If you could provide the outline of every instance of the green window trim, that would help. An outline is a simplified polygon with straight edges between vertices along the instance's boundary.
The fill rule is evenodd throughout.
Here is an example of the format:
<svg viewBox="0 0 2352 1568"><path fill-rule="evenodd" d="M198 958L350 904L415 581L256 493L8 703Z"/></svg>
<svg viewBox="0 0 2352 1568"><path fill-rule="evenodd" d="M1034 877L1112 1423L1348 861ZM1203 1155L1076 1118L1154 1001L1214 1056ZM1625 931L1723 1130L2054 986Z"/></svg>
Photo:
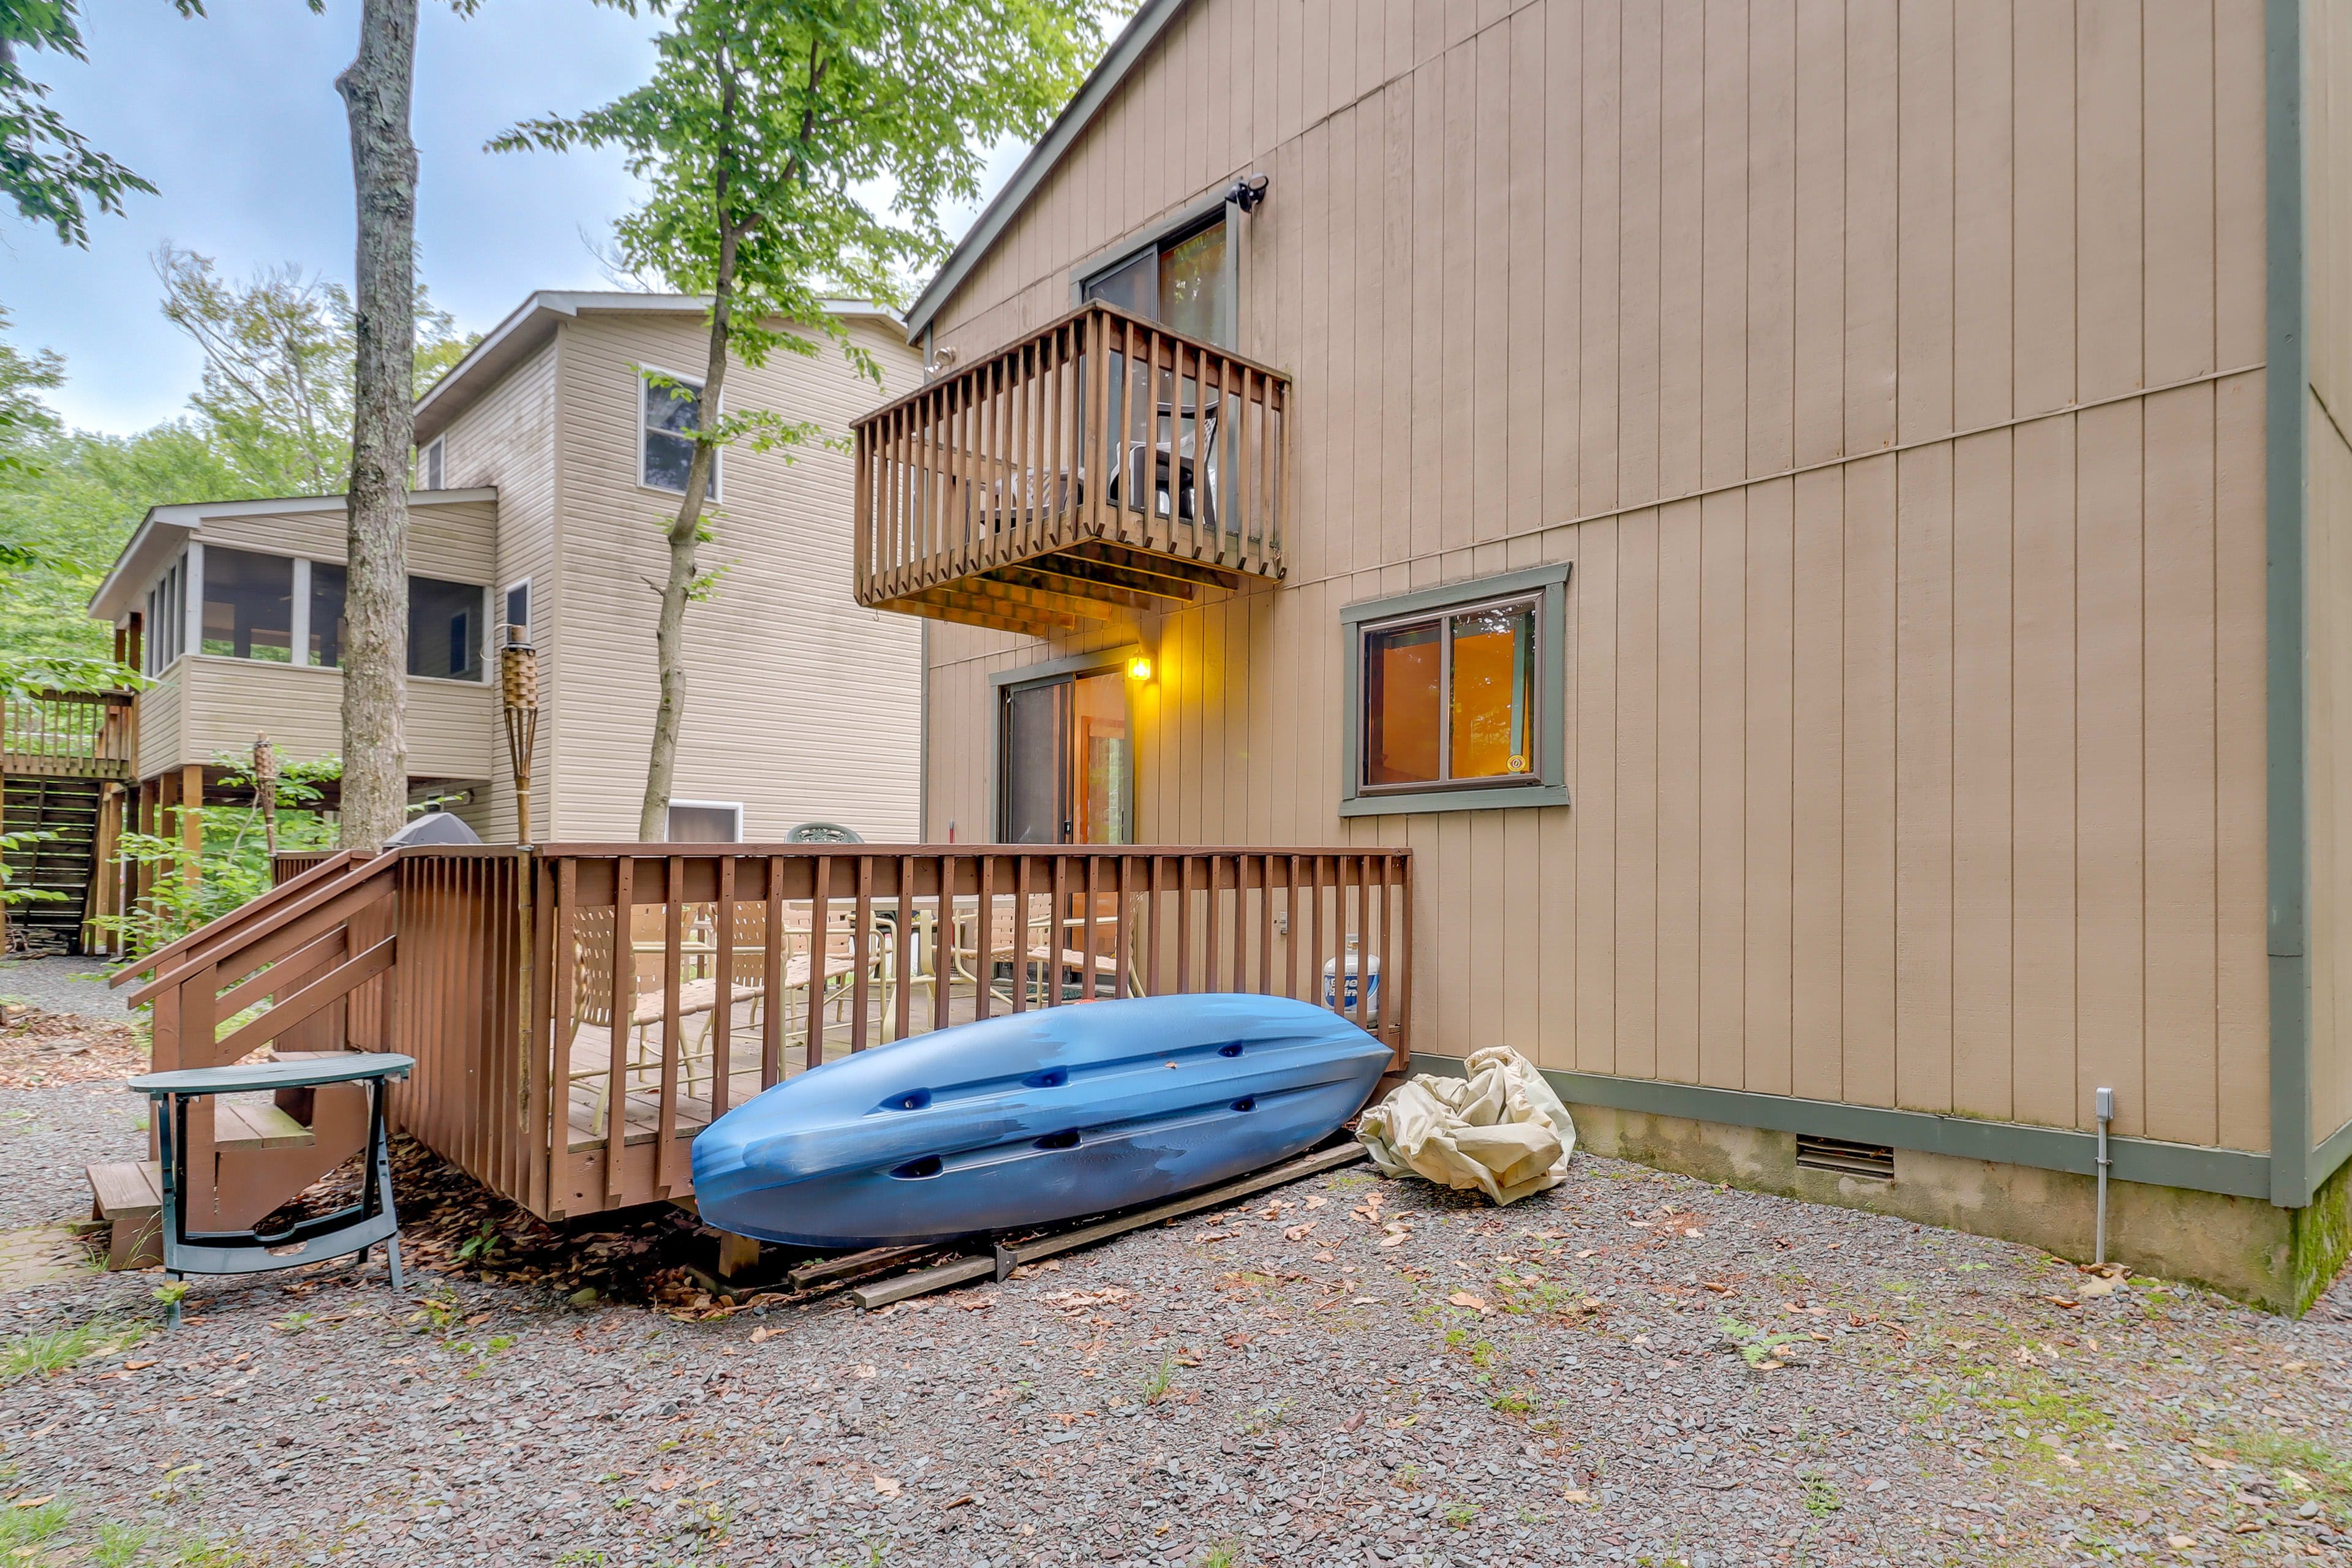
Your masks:
<svg viewBox="0 0 2352 1568"><path fill-rule="evenodd" d="M1566 647L1565 603L1571 565L1560 563L1352 605L1343 608L1345 699L1340 816L1346 817L1457 810L1485 810L1569 805L1570 802L1565 769ZM1536 595L1536 668L1531 709L1536 727L1536 765L1529 783L1433 785L1427 789L1367 788L1362 784L1365 712L1364 647L1366 628L1408 616L1475 607L1499 600Z"/></svg>

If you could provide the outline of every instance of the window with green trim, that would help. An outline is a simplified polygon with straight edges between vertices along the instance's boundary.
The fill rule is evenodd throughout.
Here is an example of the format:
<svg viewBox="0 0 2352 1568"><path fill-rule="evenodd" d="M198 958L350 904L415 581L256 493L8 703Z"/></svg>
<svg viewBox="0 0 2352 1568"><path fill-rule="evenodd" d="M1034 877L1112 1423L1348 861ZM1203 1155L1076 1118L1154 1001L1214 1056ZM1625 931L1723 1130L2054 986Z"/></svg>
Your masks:
<svg viewBox="0 0 2352 1568"><path fill-rule="evenodd" d="M1565 803L1559 734L1562 602L1568 571L1563 565L1352 607L1345 615L1350 639L1349 741L1343 814Z"/></svg>

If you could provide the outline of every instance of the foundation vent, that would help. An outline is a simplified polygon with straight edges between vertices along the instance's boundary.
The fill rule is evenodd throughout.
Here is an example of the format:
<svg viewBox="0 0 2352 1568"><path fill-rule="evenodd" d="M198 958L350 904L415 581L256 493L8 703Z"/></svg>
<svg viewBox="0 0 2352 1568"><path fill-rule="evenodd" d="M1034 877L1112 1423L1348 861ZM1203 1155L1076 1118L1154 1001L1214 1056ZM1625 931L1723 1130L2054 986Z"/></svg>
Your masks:
<svg viewBox="0 0 2352 1568"><path fill-rule="evenodd" d="M1843 1174L1891 1181L1895 1175L1893 1147L1855 1142L1833 1138L1800 1134L1797 1139L1796 1163L1801 1167L1835 1172Z"/></svg>

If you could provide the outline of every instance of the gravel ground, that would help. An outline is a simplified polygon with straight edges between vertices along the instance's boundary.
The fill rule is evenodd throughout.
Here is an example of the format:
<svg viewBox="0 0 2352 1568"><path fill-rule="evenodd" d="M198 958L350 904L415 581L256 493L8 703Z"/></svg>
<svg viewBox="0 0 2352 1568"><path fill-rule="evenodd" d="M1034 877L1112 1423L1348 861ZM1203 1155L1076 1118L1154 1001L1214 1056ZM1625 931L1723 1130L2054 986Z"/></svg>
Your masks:
<svg viewBox="0 0 2352 1568"><path fill-rule="evenodd" d="M159 1331L155 1273L83 1277L13 1291L0 1313L0 1560L64 1563L742 1564L1457 1564L2039 1563L2130 1556L2203 1564L2345 1561L2352 1543L2352 1284L2295 1324L2182 1287L2143 1279L2104 1294L2080 1271L2021 1247L1578 1156L1569 1184L1503 1211L1358 1167L962 1290L866 1316L836 1297L693 1321L507 1281L418 1275L395 1297L378 1261L255 1279L192 1281L182 1331ZM141 1152L142 1106L109 1082L10 1091L0 1104L0 1231L87 1212L82 1164Z"/></svg>
<svg viewBox="0 0 2352 1568"><path fill-rule="evenodd" d="M129 990L110 990L106 984L107 961L92 957L51 957L0 961L0 998L28 1001L49 1012L72 1013L97 1019L119 1021L129 1018L132 1014L122 999Z"/></svg>
<svg viewBox="0 0 2352 1568"><path fill-rule="evenodd" d="M91 1194L83 1171L93 1163L146 1158L146 1102L116 1082L70 1084L51 1088L7 1090L0 1094L0 1232L55 1220L88 1218Z"/></svg>

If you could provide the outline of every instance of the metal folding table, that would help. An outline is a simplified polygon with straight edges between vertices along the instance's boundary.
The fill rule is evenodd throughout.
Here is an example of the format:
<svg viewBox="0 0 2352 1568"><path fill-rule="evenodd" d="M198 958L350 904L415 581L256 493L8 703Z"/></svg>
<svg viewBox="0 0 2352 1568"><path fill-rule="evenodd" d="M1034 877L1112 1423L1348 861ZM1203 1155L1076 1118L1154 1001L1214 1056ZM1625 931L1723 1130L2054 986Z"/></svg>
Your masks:
<svg viewBox="0 0 2352 1568"><path fill-rule="evenodd" d="M379 1241L385 1247L394 1290L402 1289L396 1213L393 1195L384 1099L388 1080L408 1076L415 1058L394 1053L352 1053L345 1056L155 1073L131 1079L128 1088L150 1097L159 1137L163 1265L173 1280L189 1274L234 1275L291 1268L357 1252L362 1257ZM313 1087L341 1083L365 1085L371 1104L360 1200L329 1214L299 1220L278 1232L192 1232L187 1228L184 1195L194 1190L188 1173L187 1107L191 1100L209 1096ZM168 1305L168 1321L176 1327L180 1306L175 1300Z"/></svg>

